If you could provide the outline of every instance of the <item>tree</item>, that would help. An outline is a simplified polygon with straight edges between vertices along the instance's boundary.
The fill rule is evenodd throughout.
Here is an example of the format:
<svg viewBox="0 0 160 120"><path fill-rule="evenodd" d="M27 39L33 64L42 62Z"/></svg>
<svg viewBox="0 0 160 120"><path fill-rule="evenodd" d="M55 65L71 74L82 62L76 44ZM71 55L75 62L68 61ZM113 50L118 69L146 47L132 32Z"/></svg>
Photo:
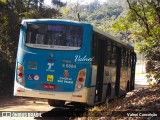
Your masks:
<svg viewBox="0 0 160 120"><path fill-rule="evenodd" d="M112 24L111 29L115 32L116 36L117 37L121 40L126 41L124 42L129 42L129 40L132 39L128 37L131 35L131 31L130 28L132 27L132 23L131 25L127 19L127 15L126 17L120 18L115 22Z"/></svg>
<svg viewBox="0 0 160 120"><path fill-rule="evenodd" d="M151 70L154 75L155 79L158 81L160 78L160 40L160 1L158 0L127 0L130 10L129 13L130 18L130 22L134 23L138 23L141 29L141 31L137 32L136 36L141 39L141 45L140 50L145 56L148 61L150 61L153 66Z"/></svg>
<svg viewBox="0 0 160 120"><path fill-rule="evenodd" d="M52 0L51 3L60 7L62 7L66 5L67 4L65 4L59 0Z"/></svg>
<svg viewBox="0 0 160 120"><path fill-rule="evenodd" d="M43 0L0 0L0 45L0 68L1 66L0 72L0 88L4 88L5 87L1 87L9 84L10 86L7 87L13 87L13 80L15 63L17 50L19 34L20 24L22 19L25 18L49 18L56 17L60 15L59 11L52 8L47 7L43 4Z"/></svg>

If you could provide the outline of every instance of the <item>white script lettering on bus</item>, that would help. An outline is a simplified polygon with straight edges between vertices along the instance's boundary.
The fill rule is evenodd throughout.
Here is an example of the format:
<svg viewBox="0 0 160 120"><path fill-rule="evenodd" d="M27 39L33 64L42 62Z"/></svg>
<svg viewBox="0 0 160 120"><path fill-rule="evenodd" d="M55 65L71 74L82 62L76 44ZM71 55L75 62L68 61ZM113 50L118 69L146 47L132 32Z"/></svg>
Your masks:
<svg viewBox="0 0 160 120"><path fill-rule="evenodd" d="M83 57L79 56L81 55L76 55L75 58L75 62L92 62L93 58L87 58L87 55L86 55Z"/></svg>

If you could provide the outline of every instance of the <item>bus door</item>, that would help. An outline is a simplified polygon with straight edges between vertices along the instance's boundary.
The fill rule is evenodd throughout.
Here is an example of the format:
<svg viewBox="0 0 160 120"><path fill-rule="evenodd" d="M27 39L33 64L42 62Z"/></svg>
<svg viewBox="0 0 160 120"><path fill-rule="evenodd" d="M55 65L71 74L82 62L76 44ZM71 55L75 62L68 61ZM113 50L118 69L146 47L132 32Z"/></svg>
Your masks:
<svg viewBox="0 0 160 120"><path fill-rule="evenodd" d="M103 75L104 71L104 63L105 49L105 41L101 40L97 40L97 69L96 84L95 94L95 98L94 100L95 104L98 104L102 102L102 98L103 86L103 77L104 73Z"/></svg>
<svg viewBox="0 0 160 120"><path fill-rule="evenodd" d="M131 54L131 79L130 86L131 90L134 90L135 76L135 69L137 58L136 59L136 54L137 53L133 52Z"/></svg>

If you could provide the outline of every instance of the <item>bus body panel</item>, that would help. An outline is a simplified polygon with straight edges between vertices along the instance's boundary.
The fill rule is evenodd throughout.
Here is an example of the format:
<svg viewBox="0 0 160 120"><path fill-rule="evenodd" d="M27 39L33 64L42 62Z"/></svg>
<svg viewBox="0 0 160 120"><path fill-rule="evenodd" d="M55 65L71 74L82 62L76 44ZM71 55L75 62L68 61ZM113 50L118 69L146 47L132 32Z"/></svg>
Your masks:
<svg viewBox="0 0 160 120"><path fill-rule="evenodd" d="M72 101L87 102L88 92L88 88L91 82L91 73L92 75L91 61L87 61L86 59L91 58L91 51L90 53L91 46L92 26L87 24L81 24L69 22L59 21L55 21L51 20L47 21L36 21L32 20L30 21L23 21L22 23L23 27L21 28L19 42L17 57L16 63L15 78L14 95L20 96L37 97L52 99L56 99ZM83 32L82 47L78 50L61 50L41 49L37 48L27 47L25 43L26 39L27 29L27 24L30 23L36 23L43 24L41 23L50 24L58 24L77 25L83 27ZM86 71L84 79L84 83L81 90L76 90L76 87L78 75L81 70L85 70ZM24 82L24 86L19 84L17 81L18 77L18 65L22 65L23 67ZM69 97L63 97L67 95ZM18 92L21 91L23 92Z"/></svg>
<svg viewBox="0 0 160 120"><path fill-rule="evenodd" d="M85 63L84 65L78 64L74 61L76 55L79 54L83 54L80 52L73 53L70 51L71 52L67 51L68 52L62 51L50 52L46 51L41 51L41 52L33 54L28 53L24 52L24 59L22 63L20 63L24 66L25 82L25 87L34 89L48 91L47 89L43 88L43 84L47 83L51 83L57 85L55 89L53 90L56 92L62 92L64 91L69 92L73 92L74 90L75 84L78 74L79 71L83 69L87 69L89 72L88 67ZM66 71L67 72L68 76L67 75L66 79L64 75ZM50 59L50 55L51 54L55 57L51 58ZM38 78L35 79L36 76L39 76L39 80ZM64 56L61 55L64 54ZM69 88L68 86L69 84Z"/></svg>
<svg viewBox="0 0 160 120"><path fill-rule="evenodd" d="M104 66L104 82L107 86L107 84L111 84L111 94L110 98L113 99L115 95L115 91L116 77L116 67Z"/></svg>

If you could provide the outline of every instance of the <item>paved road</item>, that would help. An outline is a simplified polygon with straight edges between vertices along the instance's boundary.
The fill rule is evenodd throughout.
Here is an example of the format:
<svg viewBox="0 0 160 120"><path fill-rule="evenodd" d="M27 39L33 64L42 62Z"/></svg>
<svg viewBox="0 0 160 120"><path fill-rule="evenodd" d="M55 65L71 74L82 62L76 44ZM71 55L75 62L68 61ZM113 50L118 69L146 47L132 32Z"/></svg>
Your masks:
<svg viewBox="0 0 160 120"><path fill-rule="evenodd" d="M12 117L1 117L0 118L0 120L22 120L22 117L16 117L15 115L21 114L22 115L27 114L27 116L28 116L28 112L32 114L35 112L40 114L37 115L39 116L32 117L23 117L23 120L60 120L68 120L77 116L82 116L85 112L84 107L83 109L80 105L79 108L75 107L75 104L73 103L68 103L63 107L56 108L54 107L49 106L47 100L45 99L31 98L19 97L9 96L7 97L0 97L0 117L1 115L1 113L4 112L9 112L8 115L12 115ZM2 115L6 115L6 113ZM19 112L16 112L17 111Z"/></svg>
<svg viewBox="0 0 160 120"><path fill-rule="evenodd" d="M146 74L137 74L139 75L135 75L135 89L138 89L148 87L149 85L147 81Z"/></svg>
<svg viewBox="0 0 160 120"><path fill-rule="evenodd" d="M147 81L146 74L145 75L146 70L145 69L146 65L145 62L137 62L136 65L136 69L135 82L135 89L138 89L148 87L149 85Z"/></svg>
<svg viewBox="0 0 160 120"><path fill-rule="evenodd" d="M145 73L146 72L145 67L146 69L146 64L145 63L141 63L137 62L136 65L136 73L141 74Z"/></svg>

